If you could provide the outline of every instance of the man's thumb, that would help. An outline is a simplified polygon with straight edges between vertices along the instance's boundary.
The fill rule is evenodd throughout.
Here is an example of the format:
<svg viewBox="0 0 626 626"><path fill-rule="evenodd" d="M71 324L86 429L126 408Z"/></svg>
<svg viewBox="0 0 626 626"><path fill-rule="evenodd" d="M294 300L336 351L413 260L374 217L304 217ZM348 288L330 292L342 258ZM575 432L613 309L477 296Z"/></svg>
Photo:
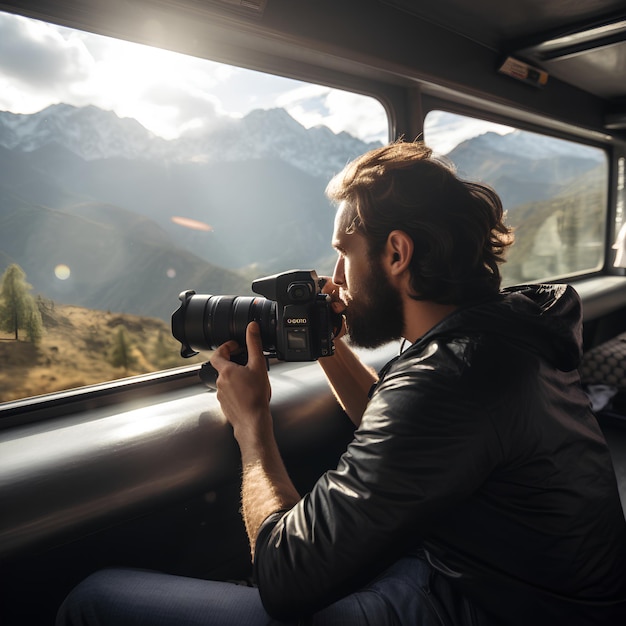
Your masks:
<svg viewBox="0 0 626 626"><path fill-rule="evenodd" d="M258 361L261 360L265 360L263 353L261 334L259 324L253 321L248 324L246 331L246 342L248 353L248 360Z"/></svg>

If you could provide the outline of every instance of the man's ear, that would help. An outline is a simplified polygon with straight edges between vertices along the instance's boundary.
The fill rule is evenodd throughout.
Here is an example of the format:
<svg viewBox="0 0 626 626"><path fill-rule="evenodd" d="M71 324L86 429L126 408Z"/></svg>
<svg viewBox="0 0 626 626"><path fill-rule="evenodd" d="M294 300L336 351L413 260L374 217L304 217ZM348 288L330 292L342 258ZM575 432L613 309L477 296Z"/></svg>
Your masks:
<svg viewBox="0 0 626 626"><path fill-rule="evenodd" d="M394 230L388 236L385 252L386 263L392 275L398 275L407 270L411 261L413 255L414 247L413 241L409 235L403 231L399 230Z"/></svg>

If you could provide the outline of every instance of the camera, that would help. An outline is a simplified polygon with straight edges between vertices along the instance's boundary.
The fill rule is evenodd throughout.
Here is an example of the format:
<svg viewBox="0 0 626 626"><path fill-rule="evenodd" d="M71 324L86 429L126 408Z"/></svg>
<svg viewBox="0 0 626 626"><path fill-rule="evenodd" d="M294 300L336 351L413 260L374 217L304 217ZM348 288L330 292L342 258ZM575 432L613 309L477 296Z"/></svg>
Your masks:
<svg viewBox="0 0 626 626"><path fill-rule="evenodd" d="M311 361L334 354L333 337L341 326L341 317L332 311L329 297L321 292L322 282L314 270L293 270L259 279L252 282L252 291L262 297L211 295L196 294L193 290L184 291L179 296L182 305L172 315L172 334L181 344L181 356L186 358L196 355L198 351L214 349L231 339L245 347L246 326L252 321L259 322L263 349L267 357L287 361Z"/></svg>

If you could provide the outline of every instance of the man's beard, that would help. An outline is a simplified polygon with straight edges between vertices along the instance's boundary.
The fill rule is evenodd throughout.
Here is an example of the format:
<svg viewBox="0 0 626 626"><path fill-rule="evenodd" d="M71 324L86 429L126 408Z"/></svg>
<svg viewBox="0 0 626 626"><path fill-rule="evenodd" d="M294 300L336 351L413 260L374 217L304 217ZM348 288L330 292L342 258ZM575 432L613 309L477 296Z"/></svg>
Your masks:
<svg viewBox="0 0 626 626"><path fill-rule="evenodd" d="M345 312L347 332L351 343L357 346L365 348L375 348L402 337L404 326L404 317L401 297L397 290L383 278L384 274L378 259L372 259L370 274L364 282L368 287L366 293L364 289L359 289L359 293L363 294L359 300L350 300Z"/></svg>

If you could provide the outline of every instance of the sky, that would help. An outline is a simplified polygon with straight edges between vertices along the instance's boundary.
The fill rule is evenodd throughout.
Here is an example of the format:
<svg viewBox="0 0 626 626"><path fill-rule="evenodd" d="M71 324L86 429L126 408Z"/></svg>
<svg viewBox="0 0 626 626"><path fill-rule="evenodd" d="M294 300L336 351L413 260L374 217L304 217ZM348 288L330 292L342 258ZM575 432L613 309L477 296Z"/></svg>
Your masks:
<svg viewBox="0 0 626 626"><path fill-rule="evenodd" d="M382 105L372 98L233 67L141 45L77 31L46 23L0 12L0 110L16 113L34 113L52 104L61 102L78 106L93 105L116 112L120 117L133 117L155 134L170 139L209 128L225 117L238 118L257 108L283 107L305 128L324 124L335 132L345 131L366 141L388 141L388 129L386 116ZM497 132L507 132L490 125L461 129L444 114L437 114L430 124L432 139L437 138L436 150L444 154L461 140L491 128Z"/></svg>
<svg viewBox="0 0 626 626"><path fill-rule="evenodd" d="M133 117L154 133L169 139L212 125L222 116L241 117L256 108L283 107L306 128L323 124L335 132L346 131L367 141L387 141L387 122L383 107L375 99L229 66L150 47L77 31L0 12L0 109L17 113L32 113L59 102L80 106L91 104L115 112L121 117Z"/></svg>

